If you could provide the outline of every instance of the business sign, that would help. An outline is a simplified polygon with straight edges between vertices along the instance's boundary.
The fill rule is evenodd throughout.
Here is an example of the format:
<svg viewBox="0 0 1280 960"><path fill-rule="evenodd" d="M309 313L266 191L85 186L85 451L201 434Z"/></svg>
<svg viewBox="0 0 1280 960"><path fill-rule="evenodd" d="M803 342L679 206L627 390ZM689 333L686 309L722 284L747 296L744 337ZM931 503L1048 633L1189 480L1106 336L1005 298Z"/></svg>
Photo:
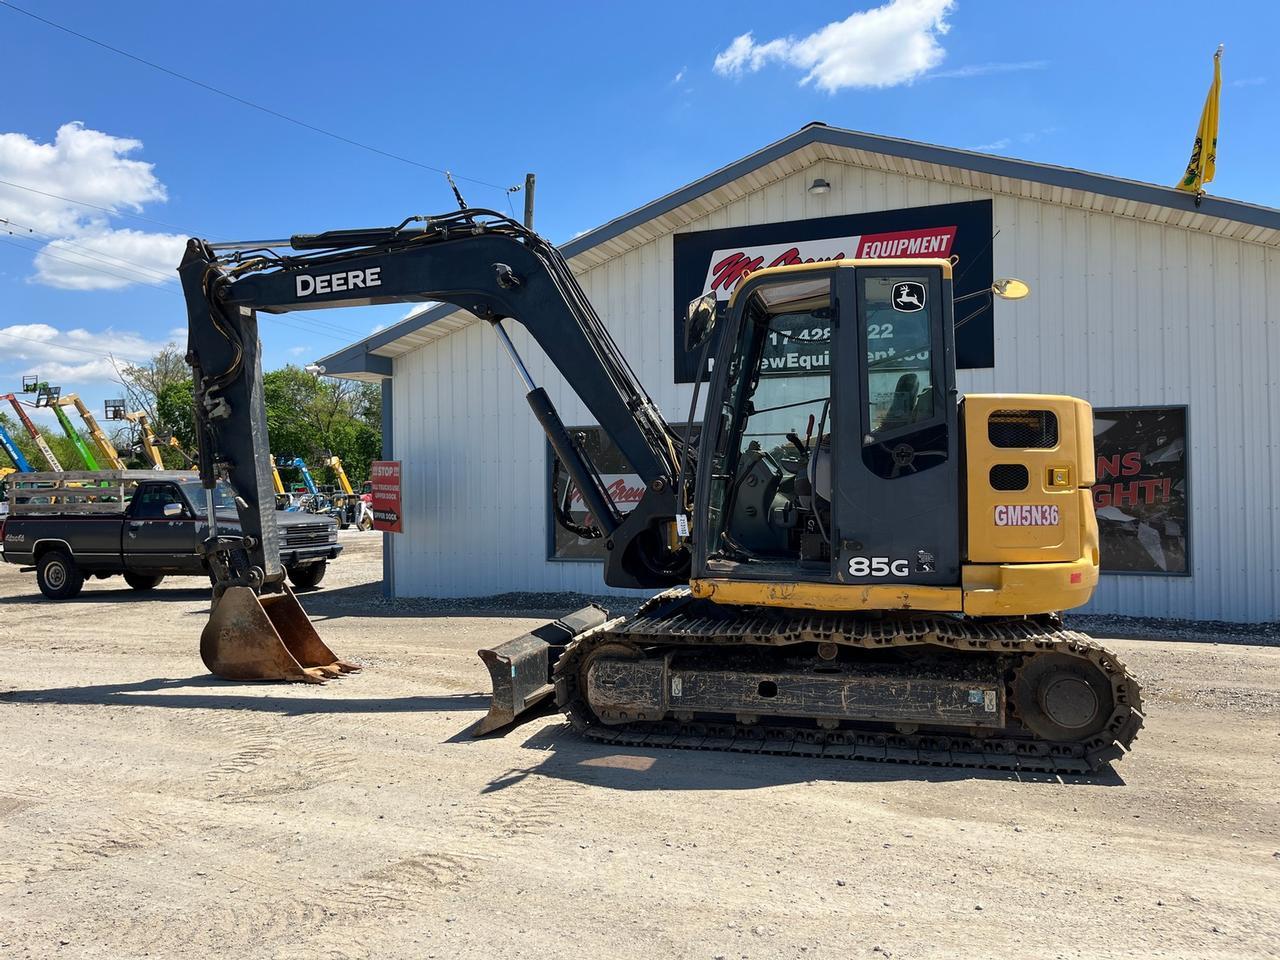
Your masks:
<svg viewBox="0 0 1280 960"><path fill-rule="evenodd" d="M992 202L986 200L677 234L673 240L675 382L692 382L698 356L683 349L683 324L688 301L714 292L719 302L727 301L737 283L750 272L767 267L860 258L957 258L953 291L956 298L985 290L993 283L992 240ZM961 368L994 367L994 337L990 301L974 297L971 310L957 309L957 321L977 310L956 332L957 365ZM789 332L784 349L811 357L813 348Z"/></svg>
<svg viewBox="0 0 1280 960"><path fill-rule="evenodd" d="M1101 571L1116 573L1189 575L1189 497L1187 459L1187 410L1185 406L1094 409L1097 482L1092 491L1101 542Z"/></svg>
<svg viewBox="0 0 1280 960"><path fill-rule="evenodd" d="M644 494L644 484L610 438L597 426L569 427L569 435L578 437L598 470L609 497L623 514L631 512ZM551 533L548 538L548 560L603 560L605 556L604 540L581 537L559 525L553 513L548 518ZM576 524L591 526L594 522L578 489L562 470L558 490L548 492L563 501L567 484L568 488L568 513ZM547 443L548 486L555 455Z"/></svg>
<svg viewBox="0 0 1280 960"><path fill-rule="evenodd" d="M401 463L397 461L372 461L370 471L372 490L372 510L375 530L394 533L403 533L401 503Z"/></svg>

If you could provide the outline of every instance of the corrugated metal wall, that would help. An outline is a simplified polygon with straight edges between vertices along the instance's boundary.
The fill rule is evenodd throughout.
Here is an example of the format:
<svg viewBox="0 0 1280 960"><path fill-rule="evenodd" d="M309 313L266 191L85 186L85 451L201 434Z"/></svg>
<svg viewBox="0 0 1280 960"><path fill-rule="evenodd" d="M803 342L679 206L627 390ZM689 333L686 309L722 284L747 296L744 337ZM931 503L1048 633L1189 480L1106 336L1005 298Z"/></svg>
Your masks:
<svg viewBox="0 0 1280 960"><path fill-rule="evenodd" d="M1092 610L1158 616L1259 620L1280 620L1280 498L1272 478L1280 476L1280 413L1273 412L1280 359L1280 256L1274 248L998 194L994 198L995 273L1029 280L1034 295L1023 303L996 303L996 368L960 373L960 389L969 392L1051 392L1083 396L1096 405L1188 404L1193 578L1105 576ZM599 564L546 562L545 442L525 404L518 382L488 325L476 324L394 360L394 444L404 467L405 534L393 538L396 591L403 596L467 596L512 591L569 590L603 593ZM668 235L606 262L580 279L645 386L670 418L686 417L690 387L672 383L672 240ZM705 229L989 198L980 191L828 162L779 180L705 217L688 229ZM591 422L583 407L520 327L511 326L514 340L538 382L547 387L567 424ZM815 175L831 181L832 192L815 198L805 189Z"/></svg>

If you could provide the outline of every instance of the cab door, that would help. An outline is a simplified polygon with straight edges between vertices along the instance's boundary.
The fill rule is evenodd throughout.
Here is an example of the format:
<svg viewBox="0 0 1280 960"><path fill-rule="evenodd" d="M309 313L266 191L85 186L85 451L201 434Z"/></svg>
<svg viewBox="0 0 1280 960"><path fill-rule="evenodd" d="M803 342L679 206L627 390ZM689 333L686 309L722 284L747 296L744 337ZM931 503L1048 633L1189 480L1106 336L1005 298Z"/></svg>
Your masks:
<svg viewBox="0 0 1280 960"><path fill-rule="evenodd" d="M130 571L147 574L201 573L200 555L196 552L198 521L176 484L165 482L139 483L125 518L123 544L126 566Z"/></svg>
<svg viewBox="0 0 1280 960"><path fill-rule="evenodd" d="M958 434L950 280L941 266L883 266L840 270L840 301L855 306L855 321L837 327L834 433L836 437L833 573L837 582L852 583L954 585L960 582L960 527Z"/></svg>

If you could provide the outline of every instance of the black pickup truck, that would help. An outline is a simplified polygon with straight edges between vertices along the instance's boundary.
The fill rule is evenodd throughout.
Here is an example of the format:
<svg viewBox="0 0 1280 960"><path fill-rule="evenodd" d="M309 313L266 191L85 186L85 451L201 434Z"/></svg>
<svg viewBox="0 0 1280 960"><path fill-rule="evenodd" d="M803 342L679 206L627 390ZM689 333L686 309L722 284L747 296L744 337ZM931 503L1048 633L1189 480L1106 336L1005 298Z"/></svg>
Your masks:
<svg viewBox="0 0 1280 960"><path fill-rule="evenodd" d="M127 471L12 474L9 478L9 513L0 523L4 561L34 569L40 591L51 600L77 596L88 576L103 579L120 573L134 590L151 590L167 576L210 576L200 545L208 535L205 490L191 472ZM313 514L277 512L282 566L295 586L306 589L320 584L328 562L341 552L334 520ZM213 494L219 532L238 530L238 514L230 491L220 484Z"/></svg>

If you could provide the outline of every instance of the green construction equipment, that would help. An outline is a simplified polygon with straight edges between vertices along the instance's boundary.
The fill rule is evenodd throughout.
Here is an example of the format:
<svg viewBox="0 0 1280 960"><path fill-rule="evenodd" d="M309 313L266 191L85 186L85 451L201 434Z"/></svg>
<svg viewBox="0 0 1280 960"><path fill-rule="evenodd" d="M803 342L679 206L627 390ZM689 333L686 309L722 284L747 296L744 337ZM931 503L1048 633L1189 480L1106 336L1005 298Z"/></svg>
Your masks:
<svg viewBox="0 0 1280 960"><path fill-rule="evenodd" d="M24 391L37 393L34 407L52 409L63 431L72 442L87 469L93 471L101 470L100 466L87 445L61 407L61 388L44 382L33 383L29 391L24 380Z"/></svg>
<svg viewBox="0 0 1280 960"><path fill-rule="evenodd" d="M91 437L101 456L107 463L109 469L121 470L126 469L125 463L108 436L101 428L92 413L76 393L61 397L57 402L59 406L74 406L89 432Z"/></svg>

